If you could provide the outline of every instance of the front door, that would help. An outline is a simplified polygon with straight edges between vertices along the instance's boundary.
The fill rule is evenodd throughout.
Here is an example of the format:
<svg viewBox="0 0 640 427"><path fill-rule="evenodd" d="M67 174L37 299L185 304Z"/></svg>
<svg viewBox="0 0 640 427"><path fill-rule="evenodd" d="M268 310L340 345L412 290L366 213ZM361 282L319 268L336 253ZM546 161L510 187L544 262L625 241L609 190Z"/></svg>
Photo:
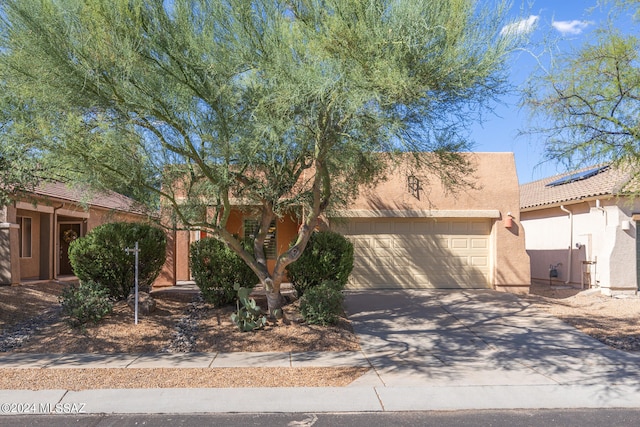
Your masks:
<svg viewBox="0 0 640 427"><path fill-rule="evenodd" d="M69 259L68 250L71 242L79 237L81 232L81 223L60 223L59 228L60 256L59 259L59 275L70 275L74 274Z"/></svg>

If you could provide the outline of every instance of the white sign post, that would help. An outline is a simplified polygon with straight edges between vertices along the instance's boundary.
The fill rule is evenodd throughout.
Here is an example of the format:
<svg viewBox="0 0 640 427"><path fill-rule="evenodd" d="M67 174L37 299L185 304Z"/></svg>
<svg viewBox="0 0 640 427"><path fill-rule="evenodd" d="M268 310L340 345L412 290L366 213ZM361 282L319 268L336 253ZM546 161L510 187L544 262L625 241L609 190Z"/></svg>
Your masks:
<svg viewBox="0 0 640 427"><path fill-rule="evenodd" d="M139 272L138 268L139 262L139 243L136 241L134 249L128 248L124 249L126 253L129 254L133 251L135 258L135 274L134 297L134 321L137 326L138 322L138 313L139 291L138 278Z"/></svg>

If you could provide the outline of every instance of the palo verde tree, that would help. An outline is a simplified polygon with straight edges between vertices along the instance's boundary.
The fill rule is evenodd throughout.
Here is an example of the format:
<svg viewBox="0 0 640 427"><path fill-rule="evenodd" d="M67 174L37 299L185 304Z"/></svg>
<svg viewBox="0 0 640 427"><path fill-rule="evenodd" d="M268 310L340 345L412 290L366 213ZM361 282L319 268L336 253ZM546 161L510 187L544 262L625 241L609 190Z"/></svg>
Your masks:
<svg viewBox="0 0 640 427"><path fill-rule="evenodd" d="M532 76L523 101L529 107L536 122L530 133L539 133L545 136L546 157L551 160L559 161L570 167L583 166L605 162L634 168L636 172L640 171L640 124L638 117L640 110L640 40L633 34L622 34L612 22L606 22L602 27L595 30L590 40L575 50L557 57L548 70L541 69ZM618 18L621 11L634 10L636 24L639 17L640 3L636 0L604 1L613 6L611 19Z"/></svg>
<svg viewBox="0 0 640 427"><path fill-rule="evenodd" d="M299 258L320 215L352 198L360 185L382 178L388 162L381 153L405 150L430 152L423 167L437 173L448 186L464 185L473 165L460 153L470 145L459 131L476 118L480 109L505 90L503 70L516 35L499 34L504 22L505 4L500 0L489 3L464 0L175 0L168 2L137 0L84 1L78 0L5 0L1 15L4 29L0 59L10 71L6 77L39 117L38 123L48 123L44 149L56 155L76 177L108 187L125 186L155 193L163 206L171 211L177 227L202 229L222 240L245 260L266 287L270 310L280 306L279 288L287 265ZM273 271L268 270L263 246L271 221L295 209L302 223L295 244L278 257ZM250 206L260 220L251 253L225 228L233 205Z"/></svg>
<svg viewBox="0 0 640 427"><path fill-rule="evenodd" d="M17 129L23 122L19 119L24 113L4 83L0 79L0 209L20 194L31 190L48 175L44 164L32 139L26 139L21 138L18 142L14 137L18 134L22 134L21 130Z"/></svg>

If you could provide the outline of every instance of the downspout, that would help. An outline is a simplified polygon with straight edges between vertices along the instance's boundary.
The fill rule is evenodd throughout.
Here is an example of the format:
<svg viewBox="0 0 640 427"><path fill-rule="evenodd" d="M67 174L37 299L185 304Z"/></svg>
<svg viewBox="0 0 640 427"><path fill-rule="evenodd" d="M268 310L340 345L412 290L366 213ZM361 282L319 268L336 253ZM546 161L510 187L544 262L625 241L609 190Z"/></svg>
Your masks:
<svg viewBox="0 0 640 427"><path fill-rule="evenodd" d="M596 209L602 212L602 213L605 218L605 228L608 224L608 221L607 214L606 210L602 207L601 208L601 203L600 199L597 199L596 202Z"/></svg>
<svg viewBox="0 0 640 427"><path fill-rule="evenodd" d="M560 207L561 210L569 215L570 227L570 241L568 255L567 266L568 264L567 271L567 279L564 284L568 285L570 282L572 270L572 260L573 238L573 213L562 205Z"/></svg>

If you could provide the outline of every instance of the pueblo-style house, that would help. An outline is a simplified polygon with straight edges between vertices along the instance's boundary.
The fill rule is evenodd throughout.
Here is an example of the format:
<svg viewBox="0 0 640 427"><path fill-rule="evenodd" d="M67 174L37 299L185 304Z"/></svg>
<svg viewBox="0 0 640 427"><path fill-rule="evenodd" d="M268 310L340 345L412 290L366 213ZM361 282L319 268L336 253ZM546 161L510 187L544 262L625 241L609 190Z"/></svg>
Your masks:
<svg viewBox="0 0 640 427"><path fill-rule="evenodd" d="M387 289L400 288L431 289L492 289L517 292L528 292L530 281L529 258L525 250L524 231L520 222L519 206L520 196L513 153L470 153L475 166L474 187L452 193L443 188L437 178L405 162L388 174L388 179L371 188L364 188L348 208L332 214L326 221L328 227L343 234L354 243L354 268L348 284L348 289ZM157 285L169 285L192 279L188 262L189 245L206 235L199 230L170 232L167 263ZM299 219L293 214L272 222L266 244L266 252L273 268L276 257L288 248L300 225ZM257 219L249 207L235 206L227 225L228 231L240 237L252 235L257 225Z"/></svg>
<svg viewBox="0 0 640 427"><path fill-rule="evenodd" d="M68 257L68 248L70 243L77 238L83 236L93 228L107 222L144 220L146 217L133 200L122 195L112 192L94 193L71 188L59 182L41 184L31 192L20 197L8 206L0 207L0 284L9 285L31 280L54 280L74 277Z"/></svg>

